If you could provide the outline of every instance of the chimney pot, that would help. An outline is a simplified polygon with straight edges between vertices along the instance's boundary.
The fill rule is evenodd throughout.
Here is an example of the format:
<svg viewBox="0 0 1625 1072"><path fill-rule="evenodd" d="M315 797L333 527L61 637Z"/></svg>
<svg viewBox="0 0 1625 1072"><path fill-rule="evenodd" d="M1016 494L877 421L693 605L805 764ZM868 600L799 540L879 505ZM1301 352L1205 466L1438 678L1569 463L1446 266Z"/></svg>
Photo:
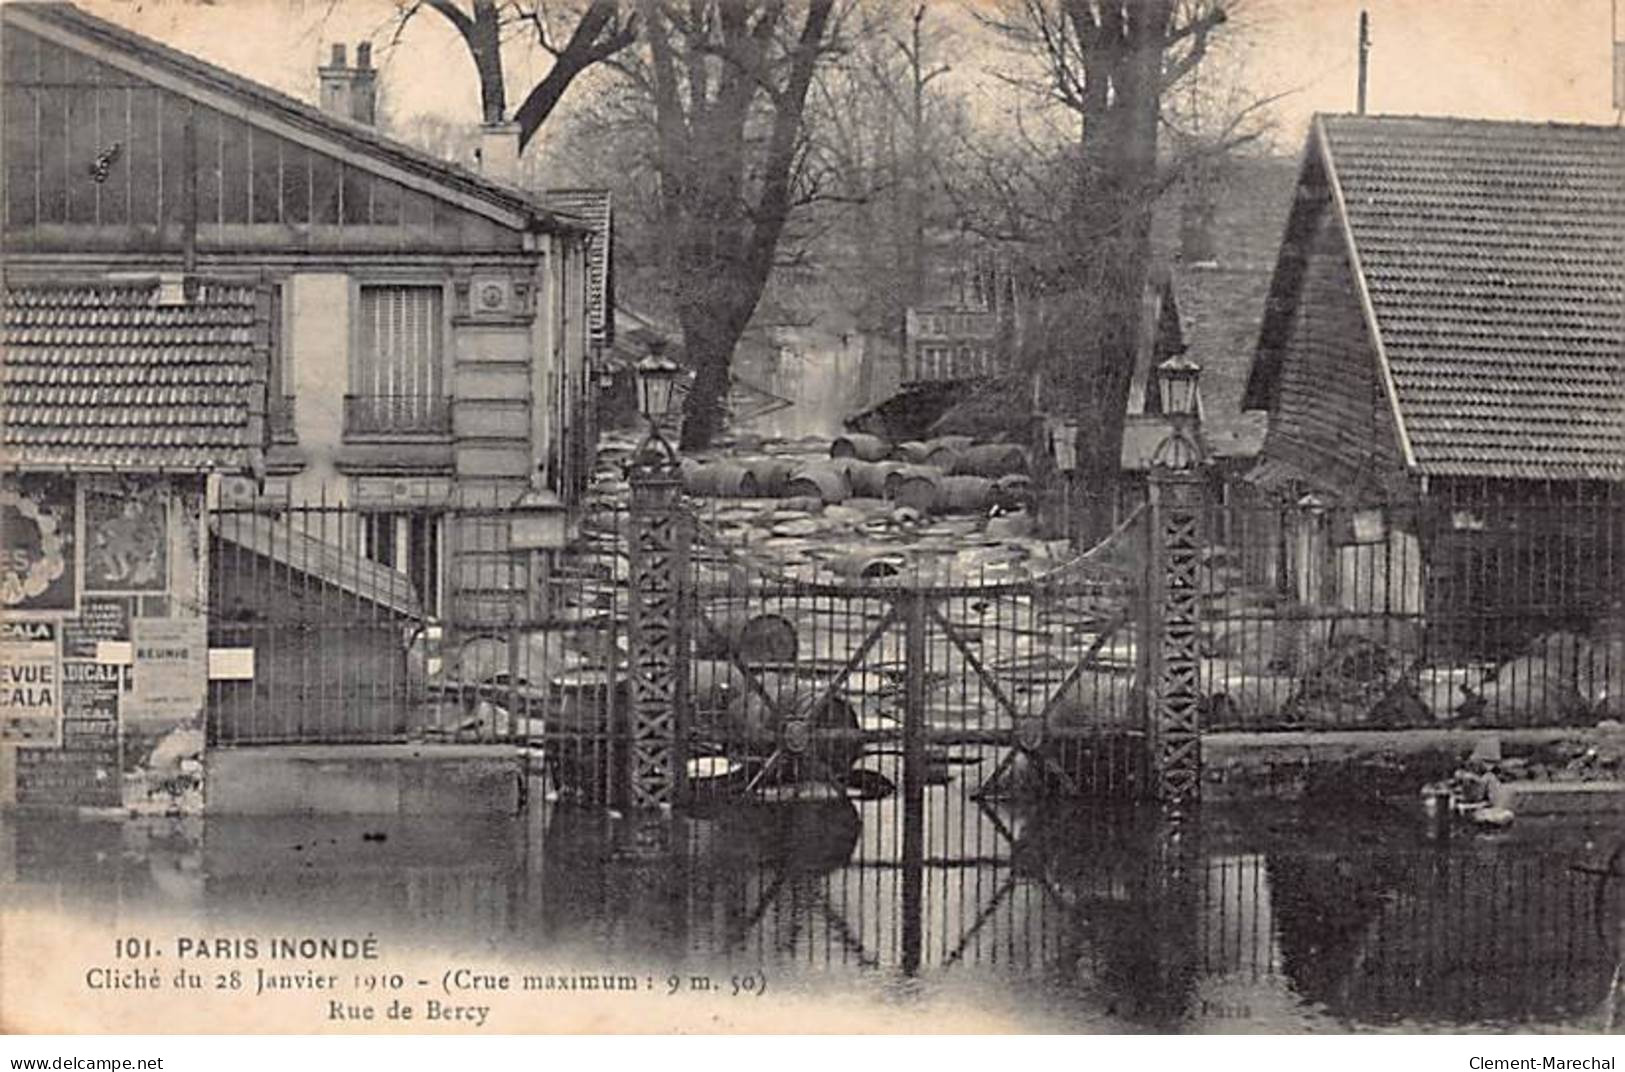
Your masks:
<svg viewBox="0 0 1625 1072"><path fill-rule="evenodd" d="M371 65L371 42L359 42L356 51L357 67L351 68L346 63L346 45L335 42L331 47L332 64L318 67L321 107L328 114L372 126L376 120L376 71Z"/></svg>

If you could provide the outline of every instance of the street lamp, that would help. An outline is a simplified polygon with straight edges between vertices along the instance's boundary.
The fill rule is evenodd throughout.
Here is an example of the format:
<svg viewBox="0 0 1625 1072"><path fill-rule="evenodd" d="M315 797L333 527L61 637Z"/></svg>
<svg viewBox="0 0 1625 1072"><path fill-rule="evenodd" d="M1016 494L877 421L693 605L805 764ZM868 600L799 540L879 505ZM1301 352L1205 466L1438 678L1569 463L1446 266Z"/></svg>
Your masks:
<svg viewBox="0 0 1625 1072"><path fill-rule="evenodd" d="M648 433L636 452L635 457L657 467L674 467L677 463L676 452L661 432L661 424L673 411L677 383L685 376L685 370L663 354L663 343L651 343L649 354L636 366L639 408L649 425ZM657 445L661 455L658 459L647 457Z"/></svg>
<svg viewBox="0 0 1625 1072"><path fill-rule="evenodd" d="M1198 466L1204 458L1198 428L1200 412L1199 382L1202 369L1200 364L1179 353L1156 366L1159 376L1158 385L1163 412L1169 422L1169 432L1158 445L1152 457L1152 466L1178 471L1190 470Z"/></svg>
<svg viewBox="0 0 1625 1072"><path fill-rule="evenodd" d="M1151 578L1153 596L1150 736L1157 794L1174 820L1182 816L1186 804L1199 799L1201 782L1201 655L1197 639L1200 635L1202 562L1205 551L1206 492L1199 428L1200 404L1199 391L1200 365L1179 353L1158 365L1160 398L1170 428L1152 455L1149 487L1154 556Z"/></svg>
<svg viewBox="0 0 1625 1072"><path fill-rule="evenodd" d="M677 610L688 561L689 525L681 501L682 486L677 452L661 431L661 422L673 412L677 384L687 373L662 353L663 345L656 341L636 367L639 406L650 427L632 458L629 474L630 500L628 543L632 581L627 607L631 673L631 738L627 769L633 807L668 809L683 798L686 769L686 713L677 701L680 691L675 683L687 661L687 623Z"/></svg>

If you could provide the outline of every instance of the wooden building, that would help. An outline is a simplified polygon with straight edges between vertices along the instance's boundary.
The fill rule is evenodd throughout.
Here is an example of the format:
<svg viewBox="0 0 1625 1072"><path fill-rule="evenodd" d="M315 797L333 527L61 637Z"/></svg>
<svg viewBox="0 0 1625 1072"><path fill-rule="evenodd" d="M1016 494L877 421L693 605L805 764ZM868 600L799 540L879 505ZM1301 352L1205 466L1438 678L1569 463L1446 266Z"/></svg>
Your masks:
<svg viewBox="0 0 1625 1072"><path fill-rule="evenodd" d="M129 274L22 283L8 275L4 288L4 360L0 365L4 411L0 511L0 805L199 810L208 656L206 625L209 600L207 482L263 469L263 432L272 304L270 287L234 279Z"/></svg>
<svg viewBox="0 0 1625 1072"><path fill-rule="evenodd" d="M5 166L4 245L8 278L34 280L135 271L200 272L266 283L272 300L266 481L226 481L222 502L319 501L366 515L351 529L365 557L410 572L429 613L446 613L468 578L500 575L522 585L524 573L452 564L453 556L494 553L450 532L443 510L451 499L501 508L534 488L575 501L590 463L589 346L606 325L594 322L588 287L596 263L601 300L607 283L607 240L594 255L595 221L561 214L517 187L517 127L506 123L481 128L482 174L431 157L381 135L372 125L377 74L365 43L351 59L341 45L313 76L322 106L315 107L59 2L14 3L3 7ZM607 205L584 205L607 224Z"/></svg>
<svg viewBox="0 0 1625 1072"><path fill-rule="evenodd" d="M1505 647L1541 630L1592 625L1625 590L1621 514L1625 459L1625 130L1615 127L1409 117L1319 116L1312 125L1245 395L1244 406L1269 410L1269 427L1253 483L1297 505L1288 580L1301 600L1428 614L1430 626L1448 630L1453 615L1479 628L1474 646ZM1398 587L1379 583L1357 598L1342 581L1363 554L1363 572L1408 578ZM1499 615L1505 628L1485 629L1486 617Z"/></svg>

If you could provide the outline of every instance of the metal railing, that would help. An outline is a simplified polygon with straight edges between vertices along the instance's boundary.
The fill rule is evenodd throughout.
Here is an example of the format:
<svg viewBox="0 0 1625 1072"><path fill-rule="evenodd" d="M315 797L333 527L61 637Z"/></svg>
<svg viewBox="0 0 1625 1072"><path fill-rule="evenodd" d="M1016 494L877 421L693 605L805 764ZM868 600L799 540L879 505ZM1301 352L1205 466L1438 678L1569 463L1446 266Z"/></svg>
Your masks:
<svg viewBox="0 0 1625 1072"><path fill-rule="evenodd" d="M602 558L585 545L554 560L510 547L511 522L507 511L454 497L449 501L403 501L367 511L347 504L266 500L212 512L210 644L215 648L252 649L252 676L210 682L208 732L212 745L415 742L545 744L545 763L558 783L586 801L609 803L624 753L625 659L616 642L623 632L624 596L616 583L613 550Z"/></svg>
<svg viewBox="0 0 1625 1072"><path fill-rule="evenodd" d="M419 394L361 395L351 394L344 397L344 429L346 435L413 435L442 436L449 435L452 427L451 400L448 396Z"/></svg>
<svg viewBox="0 0 1625 1072"><path fill-rule="evenodd" d="M1365 500L1331 505L1310 499L1281 502L1245 495L1209 509L1203 578L1203 686L1210 708L1204 721L1207 729L1580 725L1620 715L1625 699L1625 500L1617 487L1534 486L1457 488L1427 500Z"/></svg>

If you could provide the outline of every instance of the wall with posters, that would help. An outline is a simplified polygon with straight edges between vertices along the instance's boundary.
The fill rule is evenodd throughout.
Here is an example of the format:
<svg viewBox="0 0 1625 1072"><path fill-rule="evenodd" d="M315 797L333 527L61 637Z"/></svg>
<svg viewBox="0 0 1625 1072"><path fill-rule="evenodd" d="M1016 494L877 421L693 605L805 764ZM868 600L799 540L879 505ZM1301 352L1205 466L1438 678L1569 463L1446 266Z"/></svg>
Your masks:
<svg viewBox="0 0 1625 1072"><path fill-rule="evenodd" d="M107 808L190 813L202 811L203 710L207 673L206 613L207 577L203 477L23 473L0 476L0 806Z"/></svg>

